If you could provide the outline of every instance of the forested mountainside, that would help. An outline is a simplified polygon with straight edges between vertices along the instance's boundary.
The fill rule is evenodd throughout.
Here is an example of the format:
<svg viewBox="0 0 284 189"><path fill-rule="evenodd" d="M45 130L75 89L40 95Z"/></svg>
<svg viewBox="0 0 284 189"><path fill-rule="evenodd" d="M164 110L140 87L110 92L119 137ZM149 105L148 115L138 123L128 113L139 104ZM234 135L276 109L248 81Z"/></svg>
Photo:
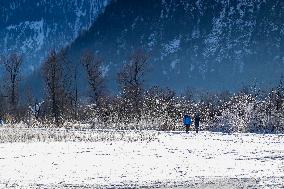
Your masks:
<svg viewBox="0 0 284 189"><path fill-rule="evenodd" d="M269 85L278 80L284 69L284 2L280 0L238 0L234 1L224 0L147 0L117 0L111 2L100 16L95 21L90 29L85 32L70 45L69 51L73 58L74 62L78 62L81 52L85 49L91 49L99 55L104 61L104 70L111 86L115 86L116 73L128 59L130 53L135 49L142 48L150 54L150 71L148 75L148 85L156 85L167 86L180 91L186 87L199 87L207 89L235 89L244 85L248 85L257 83L261 85Z"/></svg>

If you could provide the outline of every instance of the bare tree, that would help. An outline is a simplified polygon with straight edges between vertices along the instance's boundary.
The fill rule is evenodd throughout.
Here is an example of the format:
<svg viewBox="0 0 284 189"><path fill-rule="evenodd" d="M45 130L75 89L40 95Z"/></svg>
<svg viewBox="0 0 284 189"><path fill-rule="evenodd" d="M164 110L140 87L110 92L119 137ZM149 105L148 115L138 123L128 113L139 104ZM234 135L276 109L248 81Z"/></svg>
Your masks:
<svg viewBox="0 0 284 189"><path fill-rule="evenodd" d="M49 54L43 66L43 77L45 82L46 92L46 100L50 111L52 116L54 119L56 124L59 125L61 117L64 113L64 109L68 100L69 93L68 92L68 84L66 84L66 76L64 72L64 67L66 60L65 52L61 50L58 54L55 50L52 50Z"/></svg>
<svg viewBox="0 0 284 189"><path fill-rule="evenodd" d="M6 97L8 97L4 95L0 89L0 108L1 106L0 111L0 121L2 120L4 116L7 112L7 106Z"/></svg>
<svg viewBox="0 0 284 189"><path fill-rule="evenodd" d="M130 116L133 112L134 113L132 118L136 117L136 118L140 119L141 113L143 95L144 89L145 77L146 71L147 73L149 54L142 50L135 50L130 56L129 63L125 65L122 69L118 74L117 80L121 90L122 96L125 101L125 105L127 106L125 108L126 112L124 112Z"/></svg>
<svg viewBox="0 0 284 189"><path fill-rule="evenodd" d="M103 94L105 87L104 82L104 78L101 69L102 62L103 62L101 58L100 58L89 50L87 50L82 54L81 59L81 63L84 67L86 71L89 85L89 87L91 90L91 97L93 101L93 102L98 103Z"/></svg>
<svg viewBox="0 0 284 189"><path fill-rule="evenodd" d="M7 94L9 100L10 108L10 109L13 113L16 109L18 104L19 91L18 86L20 75L20 68L23 62L23 59L21 55L17 53L12 53L10 54L2 57L1 60L1 64L3 65L6 72L7 76L6 84L8 89Z"/></svg>
<svg viewBox="0 0 284 189"><path fill-rule="evenodd" d="M74 77L73 75L74 85L73 99L74 105L74 117L76 121L78 118L78 68L77 63L74 68Z"/></svg>

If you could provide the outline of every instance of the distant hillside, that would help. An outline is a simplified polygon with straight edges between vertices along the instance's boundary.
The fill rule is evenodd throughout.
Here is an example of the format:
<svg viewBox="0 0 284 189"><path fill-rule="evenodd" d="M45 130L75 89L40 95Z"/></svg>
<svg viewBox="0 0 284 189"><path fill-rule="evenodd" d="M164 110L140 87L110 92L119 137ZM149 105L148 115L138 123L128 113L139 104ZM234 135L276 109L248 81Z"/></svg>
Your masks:
<svg viewBox="0 0 284 189"><path fill-rule="evenodd" d="M69 52L75 62L79 60L80 53L87 48L94 49L105 61L104 69L111 88L115 89L115 83L116 74L124 62L128 60L128 56L133 49L144 48L150 53L151 71L148 76L148 86L155 85L167 86L179 91L188 86L209 89L235 89L243 85L250 84L257 82L263 85L270 85L279 79L284 70L284 2L280 0L238 0L234 1L222 0L177 0L173 1L167 0L115 0L110 3L88 31L82 34L69 48Z"/></svg>
<svg viewBox="0 0 284 189"><path fill-rule="evenodd" d="M1 0L0 3L0 54L11 51L15 51L23 53L25 62L24 66L24 70L29 73L38 67L50 49L54 48L58 49L64 47L77 37L82 29L88 29L94 21L99 13L101 13L108 2L108 0L31 0Z"/></svg>

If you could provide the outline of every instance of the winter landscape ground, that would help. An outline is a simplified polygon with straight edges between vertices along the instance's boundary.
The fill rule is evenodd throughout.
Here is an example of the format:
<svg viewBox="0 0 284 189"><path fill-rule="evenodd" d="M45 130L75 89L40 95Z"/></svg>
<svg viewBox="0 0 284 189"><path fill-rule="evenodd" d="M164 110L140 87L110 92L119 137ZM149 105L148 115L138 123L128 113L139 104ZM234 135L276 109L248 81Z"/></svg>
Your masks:
<svg viewBox="0 0 284 189"><path fill-rule="evenodd" d="M0 0L0 188L38 188L42 189L61 188L225 188L284 188L284 0L71 0ZM184 126L191 131L186 134ZM195 134L194 129L202 131Z"/></svg>
<svg viewBox="0 0 284 189"><path fill-rule="evenodd" d="M193 132L187 134L181 131L166 132L152 131L79 130L51 129L36 129L18 128L16 133L13 129L2 126L0 130L0 188L284 188L284 134L260 134L236 133L230 134L216 133L204 131L197 134Z"/></svg>

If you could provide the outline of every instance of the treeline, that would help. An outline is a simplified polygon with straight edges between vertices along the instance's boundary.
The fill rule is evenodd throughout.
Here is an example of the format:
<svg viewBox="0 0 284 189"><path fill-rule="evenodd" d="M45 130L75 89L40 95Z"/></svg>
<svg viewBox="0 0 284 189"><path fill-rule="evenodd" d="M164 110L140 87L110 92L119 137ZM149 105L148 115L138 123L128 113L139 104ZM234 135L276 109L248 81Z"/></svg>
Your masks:
<svg viewBox="0 0 284 189"><path fill-rule="evenodd" d="M72 123L85 123L92 124L94 128L137 129L176 130L182 129L182 118L185 113L193 116L198 112L201 117L201 129L214 131L231 132L284 132L284 81L282 77L278 85L273 88L264 91L258 90L254 87L247 87L235 93L225 92L216 93L186 89L182 95L178 95L171 89L154 86L149 89L145 89L145 76L149 69L149 54L143 50L137 50L130 54L128 61L117 74L116 79L119 89L119 95L109 95L106 86L106 79L102 72L103 59L96 54L89 50L85 50L78 61L83 68L89 85L88 98L81 96L78 89L78 80L79 66L71 63L64 50L58 51L52 50L42 65L41 73L44 83L42 87L44 91L44 98L40 100L36 99L31 90L26 90L23 95L19 90L19 84L21 80L21 66L24 60L20 54L14 53L1 57L1 65L5 72L0 93L0 119L10 123L23 122L30 126L72 126ZM24 100L20 101L20 96L25 96Z"/></svg>

